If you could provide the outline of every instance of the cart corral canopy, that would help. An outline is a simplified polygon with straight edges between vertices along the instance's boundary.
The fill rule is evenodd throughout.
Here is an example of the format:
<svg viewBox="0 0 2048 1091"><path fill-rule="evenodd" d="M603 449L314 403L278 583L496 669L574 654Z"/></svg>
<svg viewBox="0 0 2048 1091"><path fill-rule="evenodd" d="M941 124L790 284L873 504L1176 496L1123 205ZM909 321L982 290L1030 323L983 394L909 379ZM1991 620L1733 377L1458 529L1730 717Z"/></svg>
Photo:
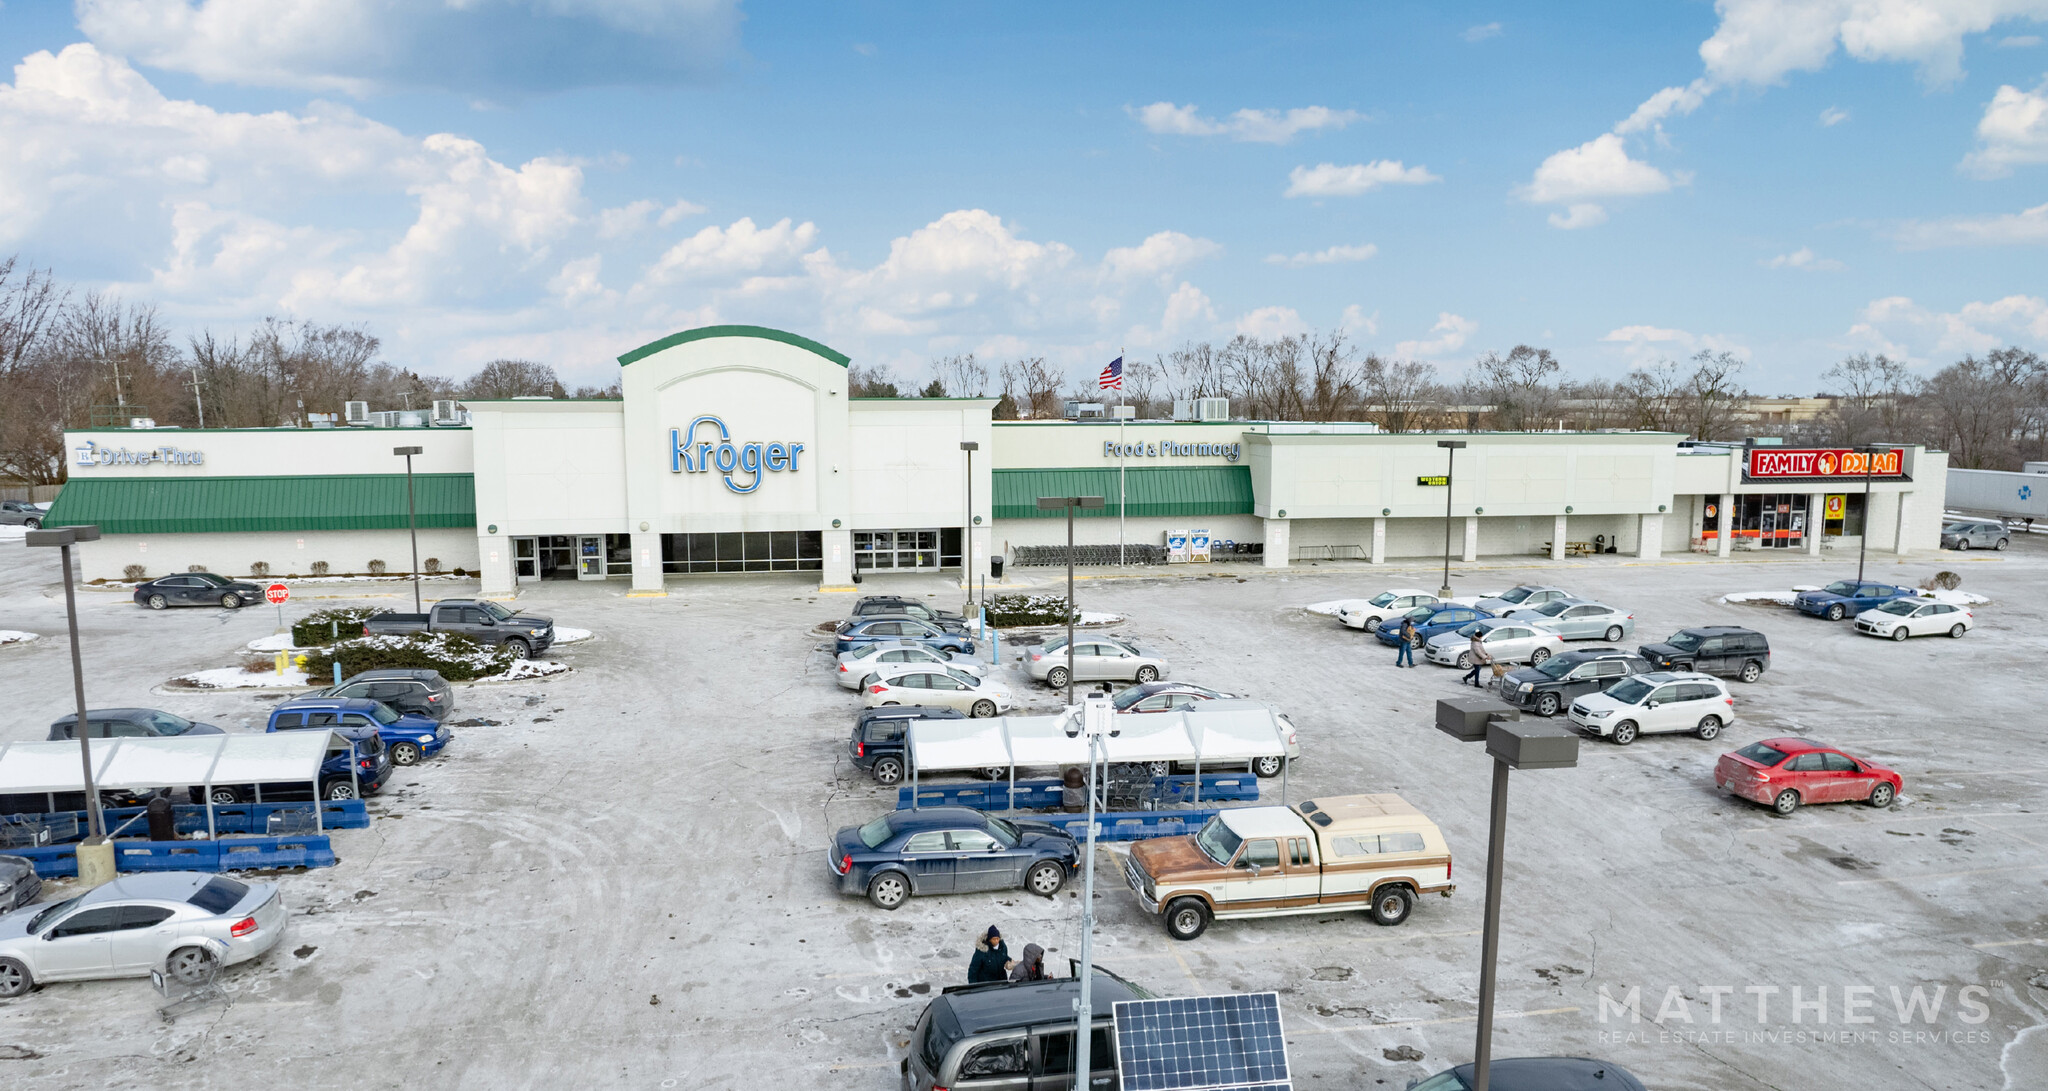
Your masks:
<svg viewBox="0 0 2048 1091"><path fill-rule="evenodd" d="M349 750L350 740L333 732L297 731L256 735L212 735L183 738L97 738L89 740L96 789L137 789L225 784L318 782L321 765L332 750ZM84 777L76 741L0 743L0 794L84 792Z"/></svg>
<svg viewBox="0 0 2048 1091"><path fill-rule="evenodd" d="M1261 757L1284 757L1293 726L1268 706L1258 701L1221 700L1202 703L1202 707L1168 713L1120 714L1115 717L1118 734L1103 740L1108 762L1238 763ZM909 725L909 748L913 766L921 772L1087 764L1088 740L1067 735L1068 714L1050 716L1010 716L982 719L912 721Z"/></svg>

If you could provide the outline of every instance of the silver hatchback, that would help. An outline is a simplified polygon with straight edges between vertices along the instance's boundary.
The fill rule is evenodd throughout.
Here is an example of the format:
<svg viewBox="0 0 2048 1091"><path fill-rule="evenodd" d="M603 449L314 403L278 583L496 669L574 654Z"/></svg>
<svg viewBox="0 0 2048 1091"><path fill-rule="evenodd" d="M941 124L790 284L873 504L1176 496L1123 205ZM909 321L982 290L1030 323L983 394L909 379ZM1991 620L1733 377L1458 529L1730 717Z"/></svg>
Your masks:
<svg viewBox="0 0 2048 1091"><path fill-rule="evenodd" d="M1940 536L1940 548L1962 551L1974 548L2005 549L2009 543L2009 532L2002 522L1994 520L1956 520L1945 525Z"/></svg>

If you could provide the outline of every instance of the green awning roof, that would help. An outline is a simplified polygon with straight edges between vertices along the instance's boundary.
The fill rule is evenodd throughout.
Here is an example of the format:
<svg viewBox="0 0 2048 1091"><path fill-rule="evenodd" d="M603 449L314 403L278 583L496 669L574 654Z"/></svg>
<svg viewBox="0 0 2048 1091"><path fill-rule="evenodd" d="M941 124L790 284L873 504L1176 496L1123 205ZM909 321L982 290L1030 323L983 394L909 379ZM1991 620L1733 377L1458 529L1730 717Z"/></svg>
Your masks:
<svg viewBox="0 0 2048 1091"><path fill-rule="evenodd" d="M1125 472L1124 512L1132 517L1162 517L1252 514L1255 505L1249 466L1160 467L1129 468ZM993 515L995 519L1062 518L1065 511L1040 512L1036 506L1037 497L1102 495L1106 501L1102 510L1076 510L1077 517L1114 517L1119 513L1118 469L1101 468L993 470Z"/></svg>
<svg viewBox="0 0 2048 1091"><path fill-rule="evenodd" d="M183 533L399 529L408 527L407 478L405 474L250 477L152 477L102 478L74 475L60 492L45 523L51 527L97 524L108 534ZM419 528L463 528L476 526L474 482L471 474L418 474L413 479Z"/></svg>

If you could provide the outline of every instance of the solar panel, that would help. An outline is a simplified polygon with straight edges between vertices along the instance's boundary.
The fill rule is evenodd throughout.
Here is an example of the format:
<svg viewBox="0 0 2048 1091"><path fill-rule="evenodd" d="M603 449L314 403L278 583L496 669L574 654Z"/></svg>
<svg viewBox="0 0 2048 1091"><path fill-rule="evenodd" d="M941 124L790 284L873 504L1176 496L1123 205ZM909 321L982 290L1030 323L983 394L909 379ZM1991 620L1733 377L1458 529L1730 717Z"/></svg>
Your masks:
<svg viewBox="0 0 2048 1091"><path fill-rule="evenodd" d="M1119 1002L1113 1008L1121 1087L1126 1091L1292 1091L1276 992Z"/></svg>

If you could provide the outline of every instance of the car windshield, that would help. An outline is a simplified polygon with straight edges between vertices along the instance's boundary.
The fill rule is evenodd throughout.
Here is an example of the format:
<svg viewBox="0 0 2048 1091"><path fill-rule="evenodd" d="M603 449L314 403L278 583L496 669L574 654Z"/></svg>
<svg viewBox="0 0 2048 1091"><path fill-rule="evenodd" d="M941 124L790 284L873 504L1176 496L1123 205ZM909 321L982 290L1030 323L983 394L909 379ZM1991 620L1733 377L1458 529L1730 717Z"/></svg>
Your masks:
<svg viewBox="0 0 2048 1091"><path fill-rule="evenodd" d="M945 673L954 680L964 684L970 688L979 688L982 680L962 671L952 669L948 669Z"/></svg>
<svg viewBox="0 0 2048 1091"><path fill-rule="evenodd" d="M380 725L389 725L397 722L400 718L399 714L388 705L378 702L373 705L370 714Z"/></svg>
<svg viewBox="0 0 2048 1091"><path fill-rule="evenodd" d="M877 848L891 836L892 830L890 816L884 815L860 827L856 833L864 845L871 849Z"/></svg>
<svg viewBox="0 0 2048 1091"><path fill-rule="evenodd" d="M1680 631L1672 635L1665 643L1680 651L1690 651L1697 648L1701 638L1697 634L1686 631Z"/></svg>
<svg viewBox="0 0 2048 1091"><path fill-rule="evenodd" d="M1900 599L1888 602L1876 608L1875 612L1879 612L1903 616L1909 616L1923 604Z"/></svg>
<svg viewBox="0 0 2048 1091"><path fill-rule="evenodd" d="M1045 641L1041 646L1043 652L1048 654L1065 648L1067 643L1066 637L1062 636L1058 636Z"/></svg>
<svg viewBox="0 0 2048 1091"><path fill-rule="evenodd" d="M1388 605L1397 597L1393 592L1389 591L1375 596L1368 600L1368 604L1375 607L1383 607Z"/></svg>
<svg viewBox="0 0 2048 1091"><path fill-rule="evenodd" d="M1625 704L1636 704L1651 692L1654 686L1637 678L1629 678L1617 684L1606 691L1608 695Z"/></svg>
<svg viewBox="0 0 2048 1091"><path fill-rule="evenodd" d="M30 919L27 925L27 931L33 933L39 930L45 923L66 912L80 902L83 894L53 904L44 908Z"/></svg>
<svg viewBox="0 0 2048 1091"><path fill-rule="evenodd" d="M181 734L192 727L192 722L176 715L160 711L155 711L150 714L151 721L160 733L164 735L176 735Z"/></svg>
<svg viewBox="0 0 2048 1091"><path fill-rule="evenodd" d="M217 876L208 880L203 886L187 899L188 903L213 914L225 914L241 901L248 894L249 886L231 879Z"/></svg>
<svg viewBox="0 0 2048 1091"><path fill-rule="evenodd" d="M1549 617L1556 617L1569 607L1577 604L1564 600L1555 600L1532 608L1534 612Z"/></svg>
<svg viewBox="0 0 2048 1091"><path fill-rule="evenodd" d="M1518 586L1498 596L1501 601L1518 604L1529 598L1535 592L1534 588Z"/></svg>
<svg viewBox="0 0 2048 1091"><path fill-rule="evenodd" d="M1829 594L1847 596L1854 595L1858 585L1853 581L1837 581L1827 585L1823 590Z"/></svg>
<svg viewBox="0 0 2048 1091"><path fill-rule="evenodd" d="M495 602L487 600L479 600L478 605L484 613L495 620L502 622L514 616L511 612Z"/></svg>
<svg viewBox="0 0 2048 1091"><path fill-rule="evenodd" d="M1736 751L1737 756L1747 759L1765 767L1773 767L1786 756L1783 752L1759 742L1742 748Z"/></svg>
<svg viewBox="0 0 2048 1091"><path fill-rule="evenodd" d="M1150 695L1142 686L1132 686L1118 693L1112 700L1113 707L1120 711L1126 710Z"/></svg>
<svg viewBox="0 0 2048 1091"><path fill-rule="evenodd" d="M1022 835L1020 830L1013 824L1003 819L991 817L987 820L989 832L1007 848L1016 846L1021 840Z"/></svg>
<svg viewBox="0 0 2048 1091"><path fill-rule="evenodd" d="M1551 656L1533 668L1546 677L1555 680L1561 678L1580 664L1564 656Z"/></svg>
<svg viewBox="0 0 2048 1091"><path fill-rule="evenodd" d="M1231 861L1242 842L1241 838L1228 828L1219 817L1212 817L1197 834L1195 839L1197 847L1218 865L1226 865Z"/></svg>

